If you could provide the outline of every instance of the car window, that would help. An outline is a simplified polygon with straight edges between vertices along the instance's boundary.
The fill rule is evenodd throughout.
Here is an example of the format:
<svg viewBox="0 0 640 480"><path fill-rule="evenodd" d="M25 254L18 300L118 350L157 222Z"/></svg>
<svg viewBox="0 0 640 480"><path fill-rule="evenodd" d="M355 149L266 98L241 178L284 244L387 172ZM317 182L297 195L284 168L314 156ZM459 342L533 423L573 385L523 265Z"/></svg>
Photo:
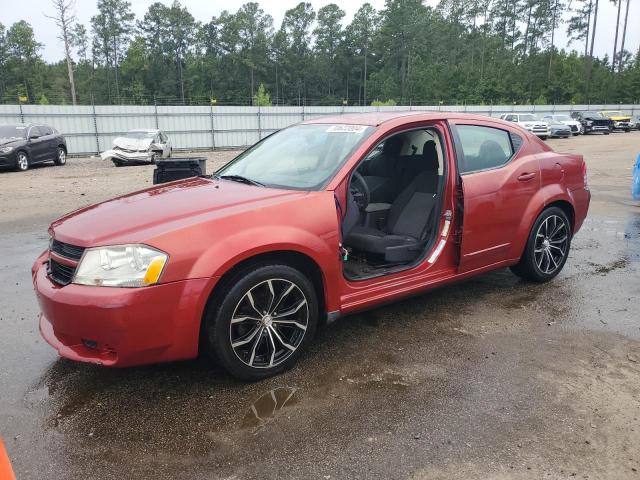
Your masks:
<svg viewBox="0 0 640 480"><path fill-rule="evenodd" d="M40 129L38 126L33 126L30 128L29 135L30 138L35 137L42 137L44 134Z"/></svg>
<svg viewBox="0 0 640 480"><path fill-rule="evenodd" d="M42 135L52 135L53 133L53 131L51 127L40 125L38 127Z"/></svg>
<svg viewBox="0 0 640 480"><path fill-rule="evenodd" d="M515 115L507 115L505 118L506 121L514 121L515 119Z"/></svg>
<svg viewBox="0 0 640 480"><path fill-rule="evenodd" d="M514 148L512 145L512 138L508 131L490 127L479 126L473 125L458 125L456 129L462 151L462 160L459 168L461 173L471 173L477 171L500 167L508 162L512 157L514 153ZM518 142L518 149L522 142L522 138L514 134Z"/></svg>

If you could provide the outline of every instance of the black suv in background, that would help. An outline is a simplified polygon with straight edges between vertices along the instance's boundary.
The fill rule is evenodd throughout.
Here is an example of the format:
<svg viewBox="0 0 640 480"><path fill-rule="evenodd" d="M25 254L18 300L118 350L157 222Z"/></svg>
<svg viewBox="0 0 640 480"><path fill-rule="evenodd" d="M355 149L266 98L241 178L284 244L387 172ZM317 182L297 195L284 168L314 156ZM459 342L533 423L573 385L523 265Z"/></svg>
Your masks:
<svg viewBox="0 0 640 480"><path fill-rule="evenodd" d="M577 111L571 113L571 117L581 123L582 127L582 133L586 134L589 133L601 132L607 135L610 133L612 125L612 121L597 112L587 111Z"/></svg>
<svg viewBox="0 0 640 480"><path fill-rule="evenodd" d="M65 139L58 131L51 127L39 124L9 124L0 126L0 167L8 167L23 171L28 170L29 166L34 164L52 161L57 165L64 165L66 161L67 148Z"/></svg>

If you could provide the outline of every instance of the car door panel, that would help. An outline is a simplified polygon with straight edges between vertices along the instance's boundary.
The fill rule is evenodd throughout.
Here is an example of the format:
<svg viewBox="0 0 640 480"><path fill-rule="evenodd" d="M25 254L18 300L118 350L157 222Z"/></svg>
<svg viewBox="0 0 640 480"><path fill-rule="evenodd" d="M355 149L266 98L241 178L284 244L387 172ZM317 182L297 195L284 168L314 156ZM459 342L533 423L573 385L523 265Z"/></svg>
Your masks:
<svg viewBox="0 0 640 480"><path fill-rule="evenodd" d="M462 174L460 178L462 188L463 212L459 266L460 273L511 259L513 244L517 241L522 218L527 210L532 198L540 188L540 171L539 160L535 154L522 154L524 149L520 148L506 164L499 167ZM463 155L462 148L457 146L457 155Z"/></svg>
<svg viewBox="0 0 640 480"><path fill-rule="evenodd" d="M47 160L46 155L47 155L48 143L47 137L41 134L45 132L41 132L38 126L32 126L29 132L29 139L30 161L32 163L40 163ZM33 139L32 135L36 135L38 137Z"/></svg>

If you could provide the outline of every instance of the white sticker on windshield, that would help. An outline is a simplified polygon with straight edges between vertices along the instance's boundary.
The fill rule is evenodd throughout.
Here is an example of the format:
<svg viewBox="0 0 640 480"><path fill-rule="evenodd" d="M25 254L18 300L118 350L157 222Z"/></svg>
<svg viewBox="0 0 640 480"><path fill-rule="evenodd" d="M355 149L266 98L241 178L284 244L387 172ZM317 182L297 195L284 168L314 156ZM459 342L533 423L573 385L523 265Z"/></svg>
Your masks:
<svg viewBox="0 0 640 480"><path fill-rule="evenodd" d="M333 125L328 128L325 132L332 133L361 133L366 130L367 126L363 125L355 125L342 124L338 125Z"/></svg>

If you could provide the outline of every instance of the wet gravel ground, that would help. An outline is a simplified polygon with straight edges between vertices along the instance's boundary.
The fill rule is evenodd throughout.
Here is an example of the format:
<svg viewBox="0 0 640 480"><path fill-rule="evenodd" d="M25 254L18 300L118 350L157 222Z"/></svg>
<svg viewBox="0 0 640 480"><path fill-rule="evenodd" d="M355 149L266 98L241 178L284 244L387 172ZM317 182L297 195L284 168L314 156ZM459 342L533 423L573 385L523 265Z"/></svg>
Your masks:
<svg viewBox="0 0 640 480"><path fill-rule="evenodd" d="M41 167L24 174L0 173L0 429L19 479L230 478L278 478L551 479L567 478L640 479L640 206L630 200L631 167L640 149L640 132L550 141L557 150L583 153L588 164L593 196L590 216L575 238L566 268L552 283L531 285L502 270L372 311L345 318L320 331L313 345L294 370L265 381L246 385L229 379L219 369L201 360L114 371L60 360L38 335L36 319L38 311L29 276L31 261L47 246L46 224L65 211L137 188L151 179L151 167L114 168L95 159L71 159L66 167ZM209 171L234 155L224 152L209 155Z"/></svg>

